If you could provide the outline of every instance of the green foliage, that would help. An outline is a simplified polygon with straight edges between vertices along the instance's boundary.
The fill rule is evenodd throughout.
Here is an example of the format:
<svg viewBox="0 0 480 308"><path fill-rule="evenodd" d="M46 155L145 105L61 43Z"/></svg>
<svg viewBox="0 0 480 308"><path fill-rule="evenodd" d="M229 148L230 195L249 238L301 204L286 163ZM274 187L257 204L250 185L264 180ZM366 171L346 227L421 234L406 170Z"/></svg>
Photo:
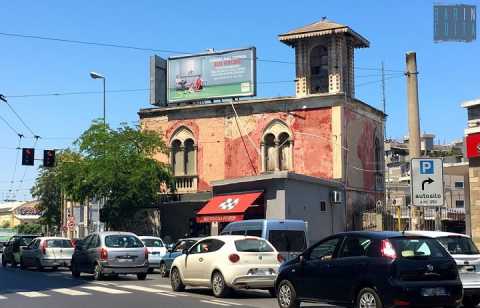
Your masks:
<svg viewBox="0 0 480 308"><path fill-rule="evenodd" d="M169 167L153 158L156 153L166 153L167 147L157 132L142 130L138 126L134 127L123 124L115 130L105 127L101 121L94 121L90 128L85 131L75 143L76 151L71 150L61 153L56 167L51 170L43 170L41 175L36 184L40 188L33 191L35 196L39 198L44 209L51 207L59 208L56 202L60 200L61 192L69 199L78 202L83 202L92 198L106 200L105 209L107 224L113 229L126 229L131 222L132 218L138 209L152 206L155 202L162 182L172 187L172 178ZM49 176L55 188L40 183L48 182Z"/></svg>
<svg viewBox="0 0 480 308"><path fill-rule="evenodd" d="M42 225L34 223L24 223L26 224L21 224L16 227L16 230L18 234L40 234L42 231Z"/></svg>

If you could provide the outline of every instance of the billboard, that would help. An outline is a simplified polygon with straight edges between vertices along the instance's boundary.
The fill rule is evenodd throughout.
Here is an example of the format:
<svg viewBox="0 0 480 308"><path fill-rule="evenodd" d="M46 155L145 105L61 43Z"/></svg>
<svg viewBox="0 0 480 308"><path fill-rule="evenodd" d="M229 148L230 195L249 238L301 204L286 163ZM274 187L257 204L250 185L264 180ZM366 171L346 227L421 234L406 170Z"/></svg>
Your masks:
<svg viewBox="0 0 480 308"><path fill-rule="evenodd" d="M199 101L220 98L255 96L256 92L256 62L255 47L230 50L208 53L176 57L171 57L168 59L167 98L169 103L174 103L190 101Z"/></svg>

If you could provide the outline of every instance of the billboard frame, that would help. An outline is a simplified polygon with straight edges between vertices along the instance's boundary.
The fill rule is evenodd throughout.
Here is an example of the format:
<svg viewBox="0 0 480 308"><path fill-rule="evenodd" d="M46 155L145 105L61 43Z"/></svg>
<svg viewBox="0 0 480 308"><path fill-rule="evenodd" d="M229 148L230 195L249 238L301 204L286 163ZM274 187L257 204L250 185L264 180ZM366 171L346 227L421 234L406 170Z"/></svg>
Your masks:
<svg viewBox="0 0 480 308"><path fill-rule="evenodd" d="M167 84L166 88L167 94L167 105L171 105L183 103L187 103L208 101L218 99L238 98L243 97L253 97L257 95L256 60L256 47L253 46L244 48L227 49L218 51L184 55L168 57L167 60ZM180 99L175 100L171 100L170 89L169 87L171 79L171 75L169 72L170 70L171 60L174 60L190 58L196 58L205 56L209 56L222 55L238 51L251 51L251 58L249 58L251 65L251 76L250 76L253 86L253 91L244 94L236 95L229 95L213 96L204 98Z"/></svg>

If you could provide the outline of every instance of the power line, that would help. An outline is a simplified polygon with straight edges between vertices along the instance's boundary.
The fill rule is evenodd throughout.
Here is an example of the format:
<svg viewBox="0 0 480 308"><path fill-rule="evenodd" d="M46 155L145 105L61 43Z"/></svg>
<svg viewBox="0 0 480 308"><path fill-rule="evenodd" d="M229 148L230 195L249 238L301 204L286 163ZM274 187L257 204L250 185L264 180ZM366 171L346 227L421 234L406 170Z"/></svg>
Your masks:
<svg viewBox="0 0 480 308"><path fill-rule="evenodd" d="M4 97L2 94L3 99L2 100L9 108L21 122L34 137L39 137L33 131L25 122L20 116L13 108Z"/></svg>
<svg viewBox="0 0 480 308"><path fill-rule="evenodd" d="M68 39L58 38L54 37L24 34L1 32L0 31L0 35L11 37L16 37L28 39L32 39L52 41L67 43L88 45L92 46L96 46L117 48L134 50L173 54L194 54L194 52L180 51L176 50L164 49L141 47L116 43L108 43L87 41ZM260 62L276 63L283 64L295 64L295 62L282 60L261 58L257 57L256 60ZM372 70L381 71L381 68L363 67L355 67L356 69L363 70ZM391 72L398 72L402 73L405 71L397 70L384 70ZM248 58L245 60L249 60Z"/></svg>
<svg viewBox="0 0 480 308"><path fill-rule="evenodd" d="M7 120L0 115L0 119L13 131L16 135L20 135L20 133L11 125L10 124Z"/></svg>

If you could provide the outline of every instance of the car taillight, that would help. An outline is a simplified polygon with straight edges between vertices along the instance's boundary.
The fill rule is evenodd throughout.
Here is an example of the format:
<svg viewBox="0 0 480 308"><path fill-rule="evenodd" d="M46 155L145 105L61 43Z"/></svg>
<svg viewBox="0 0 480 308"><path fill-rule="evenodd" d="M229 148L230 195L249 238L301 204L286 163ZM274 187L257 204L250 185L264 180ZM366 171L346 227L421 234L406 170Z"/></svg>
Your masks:
<svg viewBox="0 0 480 308"><path fill-rule="evenodd" d="M230 254L229 256L229 260L233 263L235 263L239 261L240 260L240 256L237 254Z"/></svg>
<svg viewBox="0 0 480 308"><path fill-rule="evenodd" d="M278 254L277 257L277 259L279 263L283 263L285 259L284 258L282 255Z"/></svg>
<svg viewBox="0 0 480 308"><path fill-rule="evenodd" d="M105 248L101 248L100 253L100 260L106 261L107 259L108 261L108 252Z"/></svg>
<svg viewBox="0 0 480 308"><path fill-rule="evenodd" d="M390 241L386 239L385 239L381 241L381 255L384 257L391 259L396 259L396 254L395 250L392 245Z"/></svg>
<svg viewBox="0 0 480 308"><path fill-rule="evenodd" d="M149 252L147 248L144 248L145 260L149 260L148 259Z"/></svg>
<svg viewBox="0 0 480 308"><path fill-rule="evenodd" d="M43 241L41 247L41 252L44 256L46 253L46 248L48 247L47 242L48 241Z"/></svg>

